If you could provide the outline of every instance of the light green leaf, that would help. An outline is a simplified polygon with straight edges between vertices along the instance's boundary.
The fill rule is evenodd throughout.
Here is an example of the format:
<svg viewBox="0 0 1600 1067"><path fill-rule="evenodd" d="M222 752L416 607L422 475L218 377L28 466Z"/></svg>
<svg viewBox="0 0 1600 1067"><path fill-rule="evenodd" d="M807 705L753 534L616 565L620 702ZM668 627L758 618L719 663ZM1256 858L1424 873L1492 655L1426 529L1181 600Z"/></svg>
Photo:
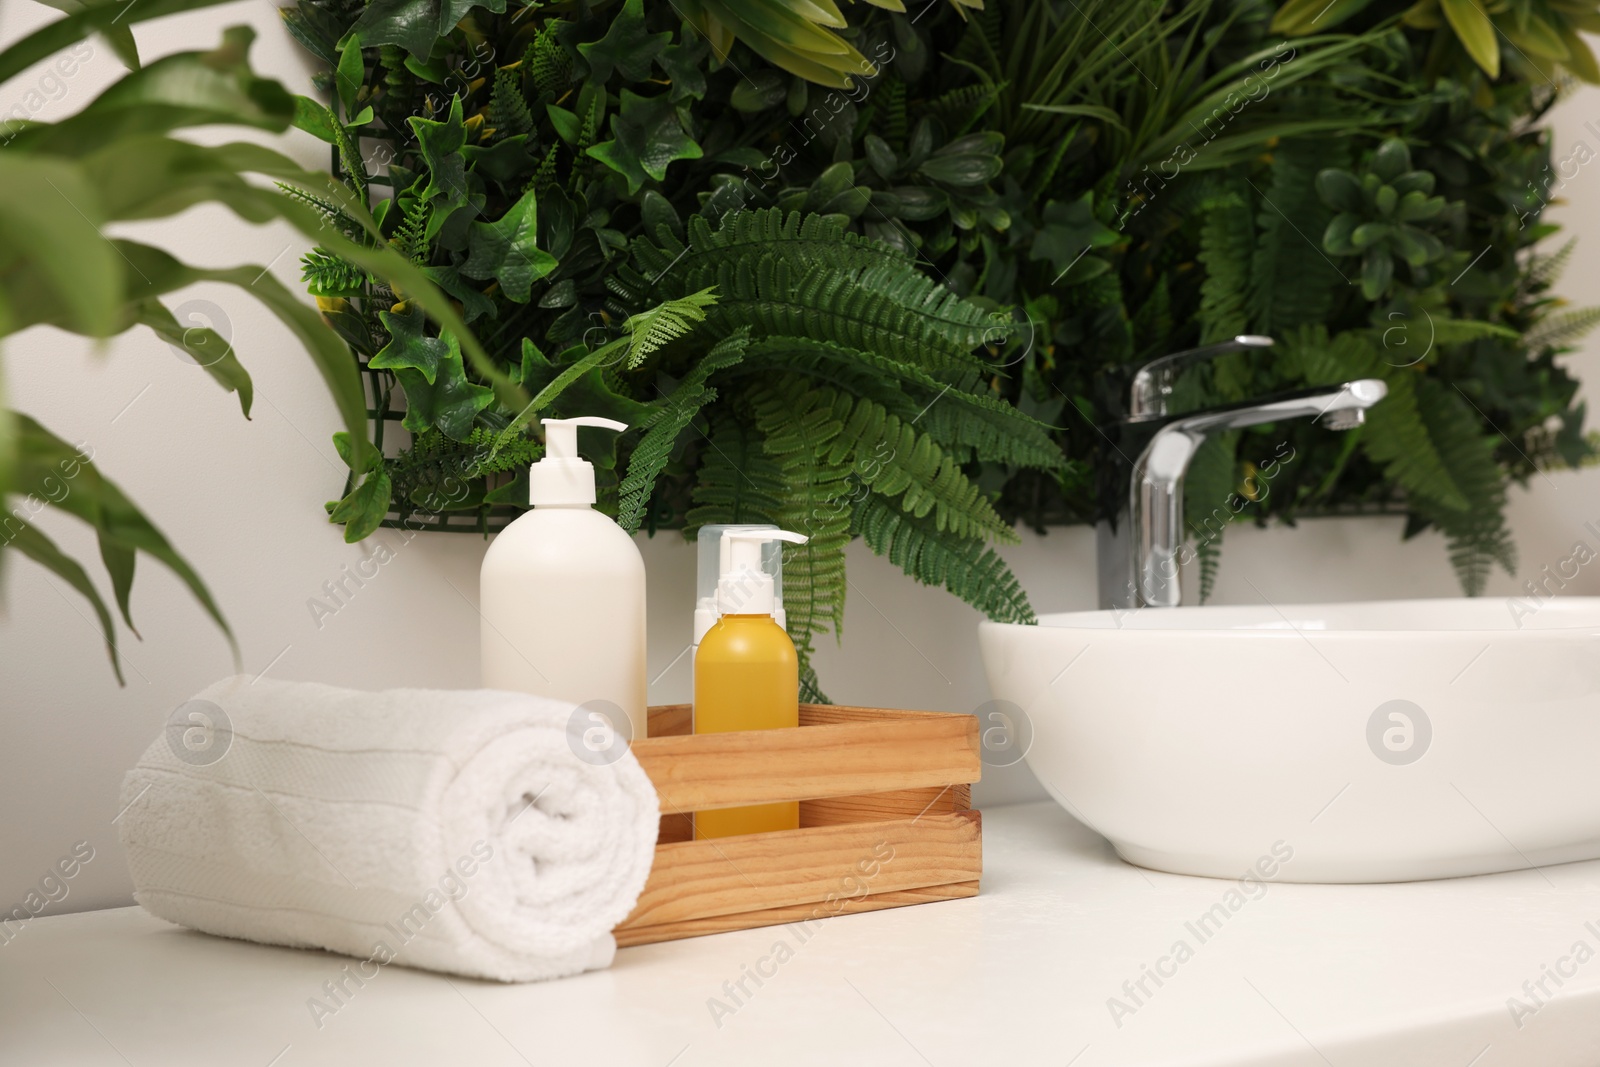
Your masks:
<svg viewBox="0 0 1600 1067"><path fill-rule="evenodd" d="M535 192L531 188L494 223L474 222L470 227L468 260L460 266L461 273L472 278L497 280L508 298L520 304L529 301L532 282L550 273L558 264L555 258L537 247L537 209Z"/></svg>
<svg viewBox="0 0 1600 1067"><path fill-rule="evenodd" d="M1479 0L1439 0L1444 15L1469 55L1492 78L1498 77L1500 70L1500 50L1494 24Z"/></svg>

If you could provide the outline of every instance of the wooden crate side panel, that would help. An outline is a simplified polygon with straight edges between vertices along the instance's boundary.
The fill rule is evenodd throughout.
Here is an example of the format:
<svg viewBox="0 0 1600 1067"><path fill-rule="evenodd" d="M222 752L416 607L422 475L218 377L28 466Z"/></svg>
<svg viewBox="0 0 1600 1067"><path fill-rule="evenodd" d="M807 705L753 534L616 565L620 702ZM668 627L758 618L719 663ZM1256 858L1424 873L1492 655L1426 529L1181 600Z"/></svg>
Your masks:
<svg viewBox="0 0 1600 1067"><path fill-rule="evenodd" d="M690 732L694 721L693 704L660 704L650 709L648 721L645 726L651 737L680 737Z"/></svg>
<svg viewBox="0 0 1600 1067"><path fill-rule="evenodd" d="M809 931L811 920L932 902L972 897L979 894L979 883L975 880L902 890L896 890L840 900L833 907L818 903L793 905L652 925L618 928L615 934L618 945L624 947L724 932L800 922Z"/></svg>
<svg viewBox="0 0 1600 1067"><path fill-rule="evenodd" d="M703 841L671 843L658 846L653 870L635 908L618 930L858 896L978 880L981 874L981 814L975 810L912 819L814 828Z"/></svg>
<svg viewBox="0 0 1600 1067"><path fill-rule="evenodd" d="M938 715L918 719L821 725L792 730L763 730L649 738L634 743L631 749L657 789L663 812L684 812L790 800L800 800L975 782L981 776L976 719L970 716Z"/></svg>

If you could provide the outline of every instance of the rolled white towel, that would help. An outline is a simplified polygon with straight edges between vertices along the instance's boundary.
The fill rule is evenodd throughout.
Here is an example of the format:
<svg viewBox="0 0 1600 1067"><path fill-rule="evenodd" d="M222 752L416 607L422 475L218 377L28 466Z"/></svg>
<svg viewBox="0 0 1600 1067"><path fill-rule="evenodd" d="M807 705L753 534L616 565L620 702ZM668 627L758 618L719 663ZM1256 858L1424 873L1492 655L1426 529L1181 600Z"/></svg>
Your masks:
<svg viewBox="0 0 1600 1067"><path fill-rule="evenodd" d="M511 982L556 977L608 966L616 951L610 931L633 907L650 871L658 824L656 791L630 751L597 760L569 738L574 709L568 704L509 692L408 690L365 692L236 676L218 683L189 701L124 779L119 823L140 905L158 917L205 932L278 945L320 948L372 960Z"/></svg>

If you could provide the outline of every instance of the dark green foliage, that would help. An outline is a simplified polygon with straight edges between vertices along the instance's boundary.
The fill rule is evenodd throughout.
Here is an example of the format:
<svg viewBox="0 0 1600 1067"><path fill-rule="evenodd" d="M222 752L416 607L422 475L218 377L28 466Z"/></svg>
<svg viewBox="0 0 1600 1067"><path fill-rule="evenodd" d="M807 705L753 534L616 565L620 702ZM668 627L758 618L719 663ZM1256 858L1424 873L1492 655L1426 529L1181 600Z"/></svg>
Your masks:
<svg viewBox="0 0 1600 1067"><path fill-rule="evenodd" d="M537 453L537 420L548 416L605 415L631 424L622 437L583 445L596 470L599 501L627 530L772 520L813 538L786 555L788 624L804 659L817 633L839 629L845 594L844 552L858 499L880 499L905 516L904 533L873 535L919 578L1019 619L1027 603L986 542L1015 536L993 506L999 482L976 477L987 469L1056 471L1066 463L1047 426L1007 401L1000 355L1017 324L994 304L965 297L923 269L899 231L859 232L870 194L849 163L829 169L816 190L772 204L734 177L760 161L757 132L737 130L737 106L808 106L806 85L755 65L757 93L733 69L712 70L707 43L686 32L669 6L634 0L602 8L505 13L477 4L419 60L417 39L350 0L305 0L295 25L317 54L338 57L340 89L359 68L362 86L337 96L340 115L305 101L306 128L327 136L353 188L369 179L347 152L356 139L379 145L371 181L392 191L375 213L387 244L419 263L459 304L489 353L486 363L464 361L457 339L426 329L404 297L319 251L307 259L307 277L370 371L402 389L412 444L353 477L333 515L363 533L385 503L393 523L413 513L475 515L483 526L526 504L522 466ZM898 217L954 208L996 215L983 188L1002 168L999 136L946 137L924 122L881 163L906 193L882 201ZM954 124L978 123L999 97L987 90L947 94L938 107ZM346 36L355 20L382 31L386 47Z"/></svg>

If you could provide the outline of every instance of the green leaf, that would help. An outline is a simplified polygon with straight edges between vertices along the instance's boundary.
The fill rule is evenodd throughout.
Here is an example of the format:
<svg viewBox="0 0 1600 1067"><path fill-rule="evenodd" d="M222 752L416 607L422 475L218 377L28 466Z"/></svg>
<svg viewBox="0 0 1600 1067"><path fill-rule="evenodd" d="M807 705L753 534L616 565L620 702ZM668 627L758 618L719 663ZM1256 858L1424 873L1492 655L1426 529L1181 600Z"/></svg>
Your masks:
<svg viewBox="0 0 1600 1067"><path fill-rule="evenodd" d="M3 547L14 548L63 579L90 602L101 627L111 664L119 685L126 685L122 672L114 623L105 603L82 566L59 550L53 541L29 523L16 530L7 529L7 540Z"/></svg>
<svg viewBox="0 0 1600 1067"><path fill-rule="evenodd" d="M1031 260L1049 259L1057 274L1065 271L1093 248L1105 247L1118 242L1120 235L1099 221L1094 214L1093 193L1087 192L1075 201L1064 203L1053 200L1048 201L1042 213L1042 224L1034 236L1029 254Z"/></svg>
<svg viewBox="0 0 1600 1067"><path fill-rule="evenodd" d="M1500 70L1500 52L1494 24L1479 0L1438 0L1443 13L1465 49L1477 65L1492 78L1498 77Z"/></svg>
<svg viewBox="0 0 1600 1067"><path fill-rule="evenodd" d="M239 360L231 342L207 326L179 322L167 308L158 301L150 300L136 304L137 322L148 327L169 343L182 349L228 392L237 392L242 412L248 419L253 401L253 381Z"/></svg>
<svg viewBox="0 0 1600 1067"><path fill-rule="evenodd" d="M635 83L646 81L650 75L652 62L660 55L672 38L670 30L652 34L647 31L642 0L626 0L603 37L597 42L578 44L577 50L589 64L591 77L600 85L608 82L614 71L620 72L626 82Z"/></svg>
<svg viewBox="0 0 1600 1067"><path fill-rule="evenodd" d="M0 185L6 192L0 199L0 275L10 275L4 294L15 302L9 322L0 322L0 335L44 320L90 336L105 337L121 328L115 317L121 301L124 265L99 228L108 222L99 197L80 169L64 161L36 158L8 149L0 154Z"/></svg>
<svg viewBox="0 0 1600 1067"><path fill-rule="evenodd" d="M7 82L31 66L46 59L96 31L118 33L119 27L128 27L139 22L216 6L230 0L141 0L137 4L103 3L87 5L63 18L50 23L0 52L0 84Z"/></svg>
<svg viewBox="0 0 1600 1067"><path fill-rule="evenodd" d="M575 145L579 138L581 130L581 122L578 116L573 112L552 104L546 104L546 111L551 123L557 134L563 141L570 145Z"/></svg>
<svg viewBox="0 0 1600 1067"><path fill-rule="evenodd" d="M1381 298L1388 289L1393 276L1393 260L1385 249L1368 250L1362 261L1361 286L1363 296L1370 301L1375 301Z"/></svg>
<svg viewBox="0 0 1600 1067"><path fill-rule="evenodd" d="M213 124L245 125L278 133L288 128L296 113L295 99L275 80L259 77L249 68L248 55L255 31L238 25L224 31L222 42L210 52L184 52L164 57L119 80L74 115L56 124L37 124L17 135L8 147L8 153L24 149L43 154L81 156L131 136Z"/></svg>
<svg viewBox="0 0 1600 1067"><path fill-rule="evenodd" d="M470 227L468 259L460 266L461 273L472 278L497 280L508 298L517 303L528 303L532 283L548 274L559 265L556 259L537 247L537 209L535 192L531 188L494 223L474 222Z"/></svg>
<svg viewBox="0 0 1600 1067"><path fill-rule="evenodd" d="M1402 139L1395 137L1384 140L1374 154L1370 170L1383 184L1397 180L1404 174L1412 170L1410 152L1408 147Z"/></svg>
<svg viewBox="0 0 1600 1067"><path fill-rule="evenodd" d="M933 156L919 166L918 171L927 178L948 185L960 187L978 186L998 176L1003 168L1003 161L996 155L956 155L952 156Z"/></svg>
<svg viewBox="0 0 1600 1067"><path fill-rule="evenodd" d="M444 338L427 336L424 331L426 318L420 309L408 307L404 313L398 314L388 311L379 311L379 319L390 334L390 340L368 361L371 368L383 370L411 370L417 372L428 386L436 384L440 363L449 359L450 346Z"/></svg>
<svg viewBox="0 0 1600 1067"><path fill-rule="evenodd" d="M369 472L350 493L334 505L329 513L329 522L344 525L343 537L346 543L358 542L377 530L388 512L392 496L392 482L388 473L380 468Z"/></svg>
<svg viewBox="0 0 1600 1067"><path fill-rule="evenodd" d="M407 119L415 134L429 172L429 183L423 195L428 199L441 194L449 206L466 206L470 197L462 151L466 138L461 99L455 95L445 120L437 121L414 116Z"/></svg>
<svg viewBox="0 0 1600 1067"><path fill-rule="evenodd" d="M1326 32L1370 5L1373 0L1289 0L1278 9L1269 27L1270 33L1296 36Z"/></svg>
<svg viewBox="0 0 1600 1067"><path fill-rule="evenodd" d="M339 62L334 74L338 98L347 117L354 115L359 92L363 85L365 72L362 51L361 34L353 31L347 38L339 54Z"/></svg>
<svg viewBox="0 0 1600 1067"><path fill-rule="evenodd" d="M417 60L426 61L438 40L447 36L472 9L481 6L494 13L504 13L506 0L371 0L353 28L366 46L401 45Z"/></svg>
<svg viewBox="0 0 1600 1067"><path fill-rule="evenodd" d="M434 378L431 382L418 369L400 368L394 372L406 395L408 409L402 425L415 433L434 427L456 441L466 440L478 414L494 401L494 391L467 380L459 346L454 335L446 333L447 350L438 361Z"/></svg>
<svg viewBox="0 0 1600 1067"><path fill-rule="evenodd" d="M315 310L305 304L262 267L254 266L205 270L185 265L161 249L118 239L116 249L134 271L129 280L130 298L136 301L151 299L198 281L216 281L235 285L261 302L288 327L313 360L336 403L346 428L359 435L366 429L366 402L356 365L343 341L327 327Z"/></svg>
<svg viewBox="0 0 1600 1067"><path fill-rule="evenodd" d="M101 539L114 545L113 555L136 551L150 555L174 573L187 587L227 637L237 660L237 647L231 631L205 584L142 512L77 449L57 437L28 416L16 415L19 435L16 491L29 492L54 501L52 505L90 525ZM71 485L69 493L49 493L47 479L61 477Z"/></svg>
<svg viewBox="0 0 1600 1067"><path fill-rule="evenodd" d="M295 128L312 135L330 145L336 144L338 140L336 129L337 121L331 110L321 103L304 96L297 95L294 99L294 112L292 124Z"/></svg>
<svg viewBox="0 0 1600 1067"><path fill-rule="evenodd" d="M636 194L648 179L665 180L667 165L676 160L701 158L701 148L683 129L675 107L668 96L641 97L624 88L621 92L620 114L612 116L610 124L612 139L589 148L586 153L626 178L630 195Z"/></svg>
<svg viewBox="0 0 1600 1067"><path fill-rule="evenodd" d="M1365 198L1359 180L1350 172L1335 168L1324 168L1316 176L1316 188L1319 196L1325 204L1341 212L1359 212L1365 209Z"/></svg>

